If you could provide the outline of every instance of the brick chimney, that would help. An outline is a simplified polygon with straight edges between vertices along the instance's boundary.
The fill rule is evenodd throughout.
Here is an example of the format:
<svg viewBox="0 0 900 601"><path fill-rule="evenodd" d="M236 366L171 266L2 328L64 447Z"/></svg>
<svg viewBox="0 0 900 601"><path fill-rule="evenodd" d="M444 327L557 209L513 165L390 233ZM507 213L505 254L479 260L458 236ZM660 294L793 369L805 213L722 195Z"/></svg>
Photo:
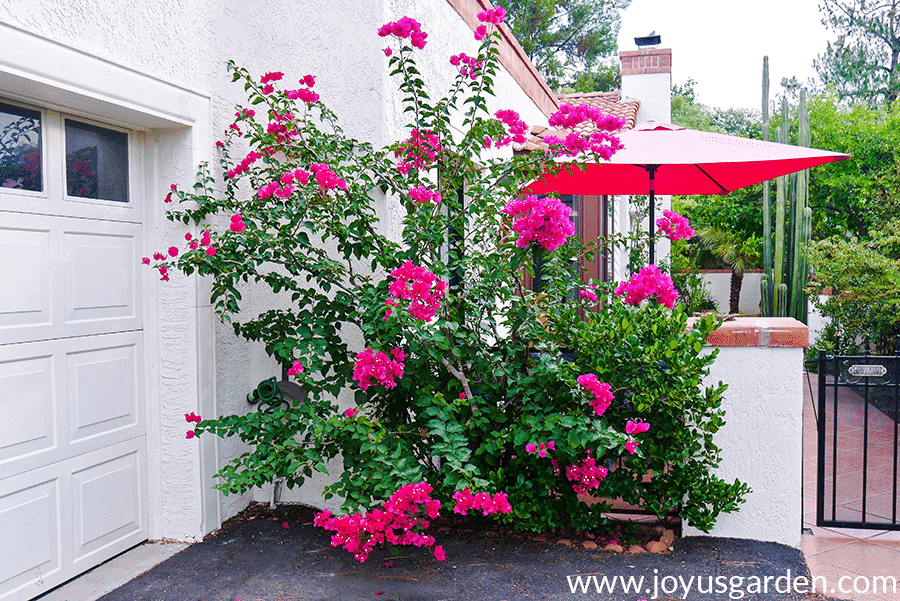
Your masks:
<svg viewBox="0 0 900 601"><path fill-rule="evenodd" d="M624 51L620 52L621 66L621 92L623 99L634 99L640 101L640 108L637 114L637 124L652 121L669 123L671 119L671 49L651 48L644 48L636 50Z"/></svg>

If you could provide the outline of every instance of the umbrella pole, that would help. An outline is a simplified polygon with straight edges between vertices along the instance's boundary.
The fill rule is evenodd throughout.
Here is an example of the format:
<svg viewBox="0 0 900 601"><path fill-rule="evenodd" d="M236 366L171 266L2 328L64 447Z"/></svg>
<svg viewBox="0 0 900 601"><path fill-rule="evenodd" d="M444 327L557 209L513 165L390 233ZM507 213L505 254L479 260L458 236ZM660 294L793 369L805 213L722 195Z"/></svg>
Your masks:
<svg viewBox="0 0 900 601"><path fill-rule="evenodd" d="M655 173L659 165L641 165L647 170L649 177L649 264L655 264L655 246L654 242L655 226Z"/></svg>

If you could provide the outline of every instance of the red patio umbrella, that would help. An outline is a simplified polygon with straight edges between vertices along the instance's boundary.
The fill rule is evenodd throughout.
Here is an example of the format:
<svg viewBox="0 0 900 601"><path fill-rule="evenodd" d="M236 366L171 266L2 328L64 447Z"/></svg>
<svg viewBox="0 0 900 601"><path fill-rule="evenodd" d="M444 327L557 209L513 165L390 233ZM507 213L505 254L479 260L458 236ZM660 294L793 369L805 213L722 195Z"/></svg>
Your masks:
<svg viewBox="0 0 900 601"><path fill-rule="evenodd" d="M648 122L617 135L625 147L615 153L609 162L589 163L583 168L562 169L556 175L546 174L526 189L532 193L635 195L650 194L650 234L654 231L654 213L655 195L721 194L825 163L849 158L847 154L688 129L676 125ZM650 260L654 259L651 241Z"/></svg>

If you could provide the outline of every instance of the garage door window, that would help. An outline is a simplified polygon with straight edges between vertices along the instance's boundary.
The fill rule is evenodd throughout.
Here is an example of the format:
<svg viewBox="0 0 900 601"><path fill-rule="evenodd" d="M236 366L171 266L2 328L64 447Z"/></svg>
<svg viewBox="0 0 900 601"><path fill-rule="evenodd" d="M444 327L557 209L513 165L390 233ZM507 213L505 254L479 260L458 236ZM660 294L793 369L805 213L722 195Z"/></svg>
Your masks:
<svg viewBox="0 0 900 601"><path fill-rule="evenodd" d="M65 118L66 160L66 187L68 196L122 202L128 202L128 135L123 132Z"/></svg>
<svg viewBox="0 0 900 601"><path fill-rule="evenodd" d="M42 173L42 125L41 114L37 111L0 103L0 187L41 192L43 188Z"/></svg>

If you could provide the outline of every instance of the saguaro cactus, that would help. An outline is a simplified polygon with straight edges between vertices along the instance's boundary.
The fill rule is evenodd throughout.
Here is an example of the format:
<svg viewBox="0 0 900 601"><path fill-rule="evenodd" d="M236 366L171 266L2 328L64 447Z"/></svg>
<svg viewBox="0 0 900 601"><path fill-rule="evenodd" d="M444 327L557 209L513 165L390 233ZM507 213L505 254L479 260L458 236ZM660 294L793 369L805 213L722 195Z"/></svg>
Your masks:
<svg viewBox="0 0 900 601"><path fill-rule="evenodd" d="M807 301L806 292L809 268L804 255L804 251L809 242L811 234L811 210L808 205L808 169L795 174L776 178L776 199L774 233L772 228L770 187L767 181L763 187L763 205L764 271L761 281L761 311L764 316L789 316L804 322L807 320ZM805 90L801 88L798 111L798 145L810 146L810 134ZM768 97L769 78L768 73L768 58L764 57L763 78L762 133L765 140L769 140ZM782 98L782 123L774 132L776 142L791 143L788 99Z"/></svg>

